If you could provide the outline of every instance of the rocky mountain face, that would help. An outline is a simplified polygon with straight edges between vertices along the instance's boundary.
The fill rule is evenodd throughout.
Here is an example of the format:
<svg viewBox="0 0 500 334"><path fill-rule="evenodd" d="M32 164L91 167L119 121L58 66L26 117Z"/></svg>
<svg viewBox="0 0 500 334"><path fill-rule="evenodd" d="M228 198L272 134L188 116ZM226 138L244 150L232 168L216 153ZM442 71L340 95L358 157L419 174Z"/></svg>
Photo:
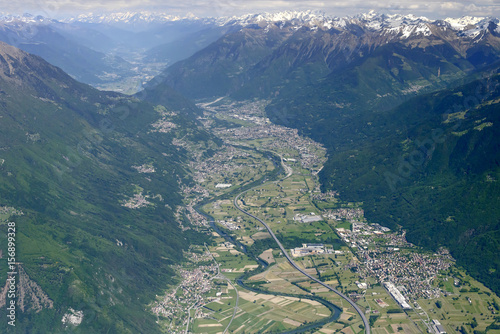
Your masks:
<svg viewBox="0 0 500 334"><path fill-rule="evenodd" d="M181 230L174 214L181 203L180 186L189 180L183 166L187 161L185 149L172 143L180 139L209 144L211 139L196 122L197 107L183 100L174 106L174 95L162 107L148 104L137 99L116 93L98 91L73 79L61 70L43 60L4 43L0 43L0 207L3 220L7 211L13 213L9 220L16 223L16 260L19 264L19 300L15 333L55 332L64 327L63 316L72 310L82 316L82 324L65 329L72 332L90 333L101 332L104 327L110 332L129 333L159 333L155 320L145 309L157 293L173 282L174 274L169 265L182 260L182 250L190 243L196 243L200 236L194 232ZM0 281L7 278L6 238L1 238L0 245L4 256L0 258ZM5 301L5 289L1 286L0 305ZM1 233L7 235L7 224L0 224ZM5 307L0 310L0 316L6 317ZM169 124L168 128L161 128L162 124Z"/></svg>

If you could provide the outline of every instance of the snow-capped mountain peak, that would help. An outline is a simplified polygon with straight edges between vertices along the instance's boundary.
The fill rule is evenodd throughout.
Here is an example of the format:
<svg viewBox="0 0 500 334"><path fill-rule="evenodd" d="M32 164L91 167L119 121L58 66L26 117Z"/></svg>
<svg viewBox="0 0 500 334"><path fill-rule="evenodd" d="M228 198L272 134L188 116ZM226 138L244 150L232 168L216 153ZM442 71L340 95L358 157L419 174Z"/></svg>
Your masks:
<svg viewBox="0 0 500 334"><path fill-rule="evenodd" d="M467 30L468 27L472 27L475 26L480 23L486 19L485 17L481 17L463 16L465 17L457 18L446 18L444 21L450 24L451 27L456 30Z"/></svg>
<svg viewBox="0 0 500 334"><path fill-rule="evenodd" d="M28 13L26 13L22 15L16 15L1 13L0 16L0 22L4 22L8 23L13 22L34 23L53 22L54 20L46 18L40 15L34 16Z"/></svg>
<svg viewBox="0 0 500 334"><path fill-rule="evenodd" d="M288 22L294 25L309 25L307 24L319 25L328 27L328 23L335 19L337 19L328 16L321 12L307 11L283 11L285 12L269 13L249 14L241 16L223 17L216 19L217 24L222 26L230 24L237 24L242 26L246 26L252 24L265 22L270 23Z"/></svg>
<svg viewBox="0 0 500 334"><path fill-rule="evenodd" d="M162 13L146 11L142 11L140 12L119 12L108 14L98 14L92 13L86 14L82 14L76 17L71 18L61 21L68 23L76 22L93 23L109 23L107 24L116 23L132 24L143 23L162 23L187 19L196 20L197 18L191 14L189 14L184 17Z"/></svg>
<svg viewBox="0 0 500 334"><path fill-rule="evenodd" d="M460 18L447 18L443 21L448 24L450 28L458 32L459 35L469 37L474 39L481 35L487 30L491 23L497 24L496 32L500 32L500 29L498 28L499 18L483 17L479 17L465 16Z"/></svg>
<svg viewBox="0 0 500 334"><path fill-rule="evenodd" d="M297 30L304 26L314 30L328 30L332 29L345 30L352 26L360 27L366 31L386 35L396 36L402 39L407 39L413 36L430 36L436 30L432 26L455 31L458 36L473 39L481 39L490 26L491 22L495 24L494 28L496 33L500 33L499 20L495 18L466 16L459 18L449 18L442 20L431 20L425 17L421 17L410 14L406 15L398 14L382 14L372 10L366 13L341 18L327 15L323 12L311 11L288 11L268 13L249 14L238 16L211 18L199 18L191 14L183 16L173 15L166 13L146 11L136 12L119 12L107 14L84 14L60 21L67 23L73 23L77 22L90 23L119 24L123 26L148 27L152 25L176 21L195 21L222 26L239 26L244 27L255 24L269 28L274 25L282 29L286 27ZM27 23L38 23L50 20L39 16L34 16L27 14L19 16L0 14L0 22L6 22L21 21Z"/></svg>

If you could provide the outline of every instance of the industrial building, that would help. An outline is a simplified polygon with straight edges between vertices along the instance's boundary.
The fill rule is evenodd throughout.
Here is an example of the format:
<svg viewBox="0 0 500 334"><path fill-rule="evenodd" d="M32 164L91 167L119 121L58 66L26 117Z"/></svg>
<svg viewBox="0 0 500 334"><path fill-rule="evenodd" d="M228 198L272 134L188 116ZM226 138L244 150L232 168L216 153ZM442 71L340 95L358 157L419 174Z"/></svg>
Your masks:
<svg viewBox="0 0 500 334"><path fill-rule="evenodd" d="M403 309L411 309L411 307L406 300L406 299L396 287L393 283L389 282L384 282L384 285L391 295L398 303Z"/></svg>
<svg viewBox="0 0 500 334"><path fill-rule="evenodd" d="M432 327L433 329L436 334L446 334L446 332L444 328L438 320L434 319L433 319L432 323L433 321Z"/></svg>
<svg viewBox="0 0 500 334"><path fill-rule="evenodd" d="M304 243L303 242L302 247L298 247L290 250L291 252L292 257L309 256L307 255L321 254L325 253L325 249L324 244L308 244Z"/></svg>

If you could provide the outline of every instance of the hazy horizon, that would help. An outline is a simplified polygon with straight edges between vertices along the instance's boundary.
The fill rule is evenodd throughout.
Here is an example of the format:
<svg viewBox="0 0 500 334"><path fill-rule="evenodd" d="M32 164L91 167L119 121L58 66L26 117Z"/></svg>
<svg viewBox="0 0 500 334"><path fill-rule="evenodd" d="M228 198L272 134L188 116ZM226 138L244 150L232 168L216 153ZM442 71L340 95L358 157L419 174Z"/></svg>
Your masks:
<svg viewBox="0 0 500 334"><path fill-rule="evenodd" d="M477 16L500 17L500 5L491 0L484 0L473 3L469 1L454 1L450 2L430 1L402 1L387 3L382 3L375 1L362 1L358 0L346 1L291 1L275 0L271 1L251 0L247 1L233 0L194 0L183 2L169 0L165 1L154 0L144 1L123 1L119 0L78 2L74 1L32 1L10 2L0 0L1 8L3 13L20 15L26 13L57 19L65 17L91 13L102 14L117 12L138 11L154 11L182 17L192 15L199 17L214 17L252 14L264 12L297 11L311 10L320 11L333 16L346 16L369 12L371 10L386 14L411 14L428 17L430 19L440 19L448 17Z"/></svg>

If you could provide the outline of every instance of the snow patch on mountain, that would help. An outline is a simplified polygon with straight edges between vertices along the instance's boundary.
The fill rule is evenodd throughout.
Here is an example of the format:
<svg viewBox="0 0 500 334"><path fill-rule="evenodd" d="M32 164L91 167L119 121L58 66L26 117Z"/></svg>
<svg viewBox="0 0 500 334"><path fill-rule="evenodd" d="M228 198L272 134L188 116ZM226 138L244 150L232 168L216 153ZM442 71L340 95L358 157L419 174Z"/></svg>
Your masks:
<svg viewBox="0 0 500 334"><path fill-rule="evenodd" d="M432 33L430 29L427 24L420 24L412 26L410 25L403 26L400 30L402 34L401 38L408 38L412 36L413 35L417 35L430 36Z"/></svg>
<svg viewBox="0 0 500 334"><path fill-rule="evenodd" d="M443 21L447 22L452 29L457 31L460 36L464 36L475 39L485 33L492 22L498 25L499 20L497 18L483 17L477 17L466 16L456 19L452 18L448 18Z"/></svg>
<svg viewBox="0 0 500 334"><path fill-rule="evenodd" d="M380 14L374 11L370 11L370 12L351 17L350 20L351 23L366 27L369 30L381 33L385 35L389 34L394 35L400 35L400 39L406 39L412 36L419 36L417 35L430 36L432 33L428 25L434 22L425 17L419 17L412 15L406 15L396 14L390 15L384 14Z"/></svg>
<svg viewBox="0 0 500 334"><path fill-rule="evenodd" d="M334 17L329 17L320 12L308 11L283 11L285 12L271 13L249 14L243 16L223 17L216 19L216 23L221 26L232 25L236 25L247 26L253 24L265 22L277 24L279 27L283 28L285 23L289 23L295 27L308 25L306 26L328 29L338 26L345 26L345 22L338 18Z"/></svg>
<svg viewBox="0 0 500 334"><path fill-rule="evenodd" d="M54 20L49 19L39 15L38 16L34 16L30 14L26 13L22 15L16 15L0 13L0 22L7 23L17 22L30 23L43 23L54 22Z"/></svg>
<svg viewBox="0 0 500 334"><path fill-rule="evenodd" d="M238 17L222 18L215 19L217 24L222 25L238 24L244 27L253 24L265 22L275 24L282 28L286 27L285 23L291 25L293 30L298 30L301 26L306 26L314 30L319 29L327 30L335 28L340 29L349 29L349 25L356 25L364 28L370 31L400 36L401 39L407 39L413 36L428 36L432 35L432 31L431 26L435 26L445 29L450 29L456 32L458 36L475 39L482 36L487 30L490 23L494 22L498 24L499 20L494 18L465 16L461 18L450 18L443 20L431 20L425 17L412 15L393 14L391 15L378 13L372 10L367 13L342 18L329 16L319 12L307 11L298 12L296 11L289 11L277 13L272 13L250 14ZM500 28L496 27L496 31L499 32Z"/></svg>
<svg viewBox="0 0 500 334"><path fill-rule="evenodd" d="M105 23L109 24L114 23L124 23L128 24L141 23L163 23L177 21L185 19L195 20L199 19L191 14L183 17L161 13L146 11L140 12L119 12L108 14L96 14L92 13L88 14L82 14L76 17L67 19L61 21L67 23L77 22L88 23Z"/></svg>
<svg viewBox="0 0 500 334"><path fill-rule="evenodd" d="M368 13L366 13L350 17L350 21L354 23L359 23L367 27L372 30L397 29L405 26L414 25L418 25L424 23L431 23L432 21L425 17L418 17L411 14L407 15L396 14L390 15L384 14L380 14L372 10Z"/></svg>
<svg viewBox="0 0 500 334"><path fill-rule="evenodd" d="M496 23L495 32L500 34L499 20L494 18L465 16L460 18L448 18L444 20L431 20L425 17L419 17L411 14L407 15L397 14L380 14L373 10L366 13L341 18L333 16L329 16L322 12L312 11L288 11L273 13L248 14L240 16L209 18L198 18L191 14L180 16L163 13L146 11L138 12L120 12L108 14L85 14L63 20L60 22L71 23L77 22L92 23L121 24L127 25L156 24L178 21L197 21L207 24L223 26L239 26L244 27L257 24L268 31L272 25L282 29L289 28L296 31L303 27L307 27L314 30L328 30L332 29L347 30L354 25L370 31L377 32L384 35L393 35L403 39L407 39L413 36L430 36L432 32L432 25L444 30L449 29L456 32L456 36L480 40L492 22ZM38 23L50 20L39 16L34 16L27 14L16 16L5 14L0 14L0 22L20 21L28 23Z"/></svg>
<svg viewBox="0 0 500 334"><path fill-rule="evenodd" d="M479 23L485 20L485 18L484 17L480 17L464 16L465 17L457 18L446 18L444 21L450 24L451 27L455 30L467 30L472 27L474 27Z"/></svg>

